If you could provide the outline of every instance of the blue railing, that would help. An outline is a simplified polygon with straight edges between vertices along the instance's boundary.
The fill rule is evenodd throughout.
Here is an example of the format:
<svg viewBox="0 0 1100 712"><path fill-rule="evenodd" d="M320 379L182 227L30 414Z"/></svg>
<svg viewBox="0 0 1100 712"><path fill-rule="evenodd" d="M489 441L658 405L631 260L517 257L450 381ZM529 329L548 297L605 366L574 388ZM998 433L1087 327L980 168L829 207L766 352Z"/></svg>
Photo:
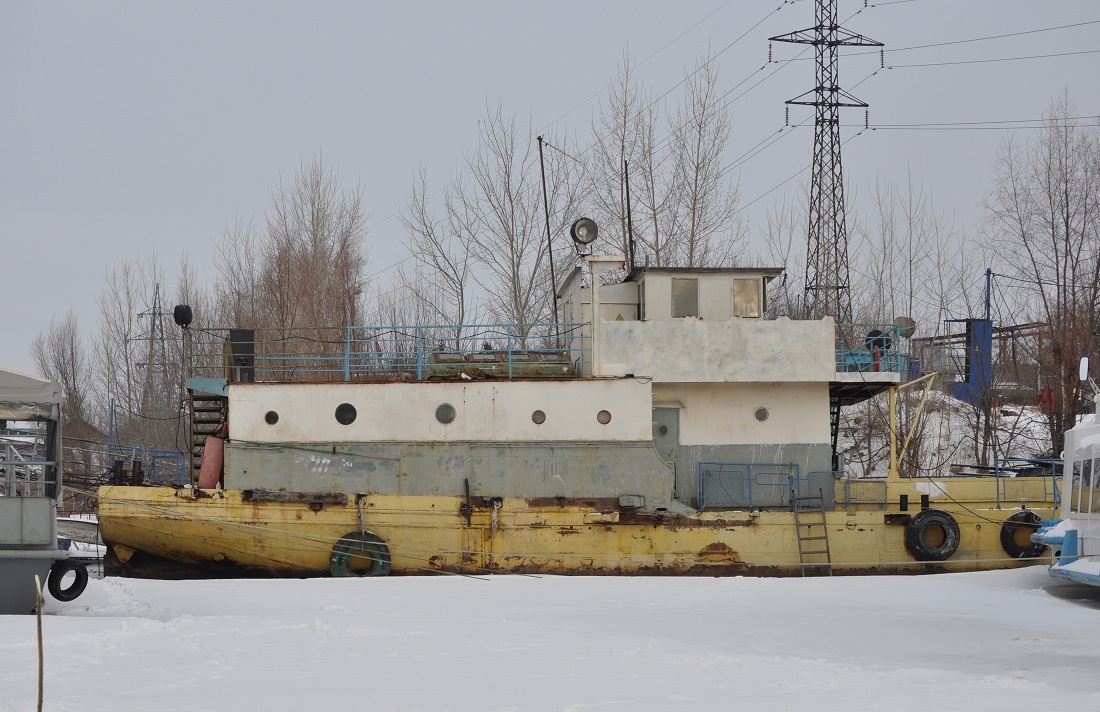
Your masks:
<svg viewBox="0 0 1100 712"><path fill-rule="evenodd" d="M796 463L740 463L700 462L698 466L698 509L733 509L790 508L792 498L824 491L826 498L824 505L828 508L833 506L834 472L813 472L803 475Z"/></svg>
<svg viewBox="0 0 1100 712"><path fill-rule="evenodd" d="M401 326L360 326L337 328L256 329L246 333L252 338L242 342L239 329L227 363L221 352L226 338L208 330L206 344L194 344L191 376L224 376L226 369L232 370L232 381L346 380L423 380L435 378L478 377L504 378L574 376L582 372L582 365L590 361L591 345L586 324L475 324L471 325Z"/></svg>
<svg viewBox="0 0 1100 712"><path fill-rule="evenodd" d="M907 377L909 370L909 354L905 353L900 328L892 324L837 324L836 329L836 372L841 373L897 373Z"/></svg>

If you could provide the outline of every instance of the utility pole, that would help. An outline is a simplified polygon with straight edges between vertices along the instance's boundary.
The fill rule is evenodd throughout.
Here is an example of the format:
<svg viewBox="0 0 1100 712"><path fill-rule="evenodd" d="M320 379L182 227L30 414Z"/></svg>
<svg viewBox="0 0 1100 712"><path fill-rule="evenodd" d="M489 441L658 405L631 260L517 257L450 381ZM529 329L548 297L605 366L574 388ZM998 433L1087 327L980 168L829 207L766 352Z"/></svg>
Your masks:
<svg viewBox="0 0 1100 712"><path fill-rule="evenodd" d="M805 300L808 318L835 317L841 324L852 320L847 240L839 123L839 107L865 107L869 106L838 87L838 46L866 46L883 47L881 43L851 32L837 25L837 0L816 0L816 26L784 35L772 37L771 41L813 45L816 52L816 88L785 103L816 107L814 152L809 203L807 272Z"/></svg>

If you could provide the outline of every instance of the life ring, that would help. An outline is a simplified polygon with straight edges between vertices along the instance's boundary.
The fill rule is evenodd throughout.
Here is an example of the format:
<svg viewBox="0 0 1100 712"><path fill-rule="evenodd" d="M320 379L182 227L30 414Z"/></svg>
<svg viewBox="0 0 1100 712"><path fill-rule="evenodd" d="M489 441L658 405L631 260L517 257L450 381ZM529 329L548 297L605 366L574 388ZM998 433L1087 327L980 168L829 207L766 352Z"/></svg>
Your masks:
<svg viewBox="0 0 1100 712"><path fill-rule="evenodd" d="M391 572L391 557L388 547L380 537L368 531L356 531L341 537L334 547L330 557L330 574L335 577L357 576L363 577L385 576Z"/></svg>
<svg viewBox="0 0 1100 712"><path fill-rule="evenodd" d="M47 580L47 588L52 597L61 602L70 602L82 594L86 587L90 576L85 565L71 559L59 559L52 565ZM72 583L66 588L61 587L65 575L70 571L74 572L75 577Z"/></svg>
<svg viewBox="0 0 1100 712"><path fill-rule="evenodd" d="M954 518L948 513L941 510L928 509L915 514L905 528L905 547L917 561L945 561L955 554L960 544L960 529Z"/></svg>
<svg viewBox="0 0 1100 712"><path fill-rule="evenodd" d="M1000 542L1003 549L1010 557L1019 559L1036 558L1042 555L1047 548L1045 544L1032 542L1029 536L1041 526L1041 518L1031 510L1024 510L1013 514L1003 522L1000 532Z"/></svg>

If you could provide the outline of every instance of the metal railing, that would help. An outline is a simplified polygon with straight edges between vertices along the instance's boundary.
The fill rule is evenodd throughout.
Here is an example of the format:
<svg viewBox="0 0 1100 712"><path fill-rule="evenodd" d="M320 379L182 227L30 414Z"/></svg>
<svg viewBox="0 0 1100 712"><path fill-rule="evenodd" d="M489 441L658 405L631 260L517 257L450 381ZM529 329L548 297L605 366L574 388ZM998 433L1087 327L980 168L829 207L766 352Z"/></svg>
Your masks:
<svg viewBox="0 0 1100 712"><path fill-rule="evenodd" d="M232 381L383 381L465 377L482 378L570 377L582 373L582 365L590 361L591 344L584 324L475 324L471 325L268 328L248 330L203 330L192 335L189 377L227 378Z"/></svg>
<svg viewBox="0 0 1100 712"><path fill-rule="evenodd" d="M834 472L813 472L803 475L796 463L738 463L700 462L698 466L698 510L724 509L790 508L792 498L821 490L827 493L824 504L826 508L834 507L833 484Z"/></svg>
<svg viewBox="0 0 1100 712"><path fill-rule="evenodd" d="M892 324L837 324L835 345L836 355L836 372L841 373L897 373L906 377L909 373L909 355L904 349L908 346L903 344L900 327Z"/></svg>
<svg viewBox="0 0 1100 712"><path fill-rule="evenodd" d="M873 507L877 509L886 510L888 503L888 488L886 479L857 479L844 479L844 503L846 507L856 506L865 507Z"/></svg>
<svg viewBox="0 0 1100 712"><path fill-rule="evenodd" d="M111 444L108 448L108 459L112 466L112 477L117 478L114 465L118 462L126 463L125 471L133 475L134 462L142 463L139 472L141 482L157 485L173 485L182 486L188 483L186 470L187 454L179 451L149 449L137 447L127 447Z"/></svg>
<svg viewBox="0 0 1100 712"><path fill-rule="evenodd" d="M1062 474L1062 459L1053 459L1002 458L995 461L994 475L996 479L997 506L1020 503L1049 502L1057 506L1060 497L1058 481Z"/></svg>
<svg viewBox="0 0 1100 712"><path fill-rule="evenodd" d="M51 496L57 480L47 475L50 470L54 470L56 463L33 456L23 456L13 445L5 444L0 451L0 495L15 497L36 497Z"/></svg>

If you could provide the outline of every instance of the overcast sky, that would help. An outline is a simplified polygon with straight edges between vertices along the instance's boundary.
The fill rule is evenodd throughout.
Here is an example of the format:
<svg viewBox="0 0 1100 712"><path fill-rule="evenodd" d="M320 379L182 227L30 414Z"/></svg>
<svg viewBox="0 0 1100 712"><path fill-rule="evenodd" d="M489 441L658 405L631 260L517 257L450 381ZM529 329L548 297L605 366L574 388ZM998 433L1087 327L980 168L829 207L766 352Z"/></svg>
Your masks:
<svg viewBox="0 0 1100 712"><path fill-rule="evenodd" d="M534 2L204 3L53 3L0 1L0 250L5 302L0 314L0 367L32 371L29 343L55 316L75 307L87 334L95 327L97 294L110 264L152 255L172 265L185 251L209 278L214 245L237 216L262 222L270 186L321 151L348 184L362 186L370 212L370 273L384 283L405 254L399 213L421 164L439 186L461 168L463 155L477 145L477 121L497 102L537 131L574 132L585 142L589 121L626 48L641 65L637 76L652 93L668 92L707 49L719 54L721 91L730 93L734 135L728 156L731 163L784 126L784 102L814 87L813 61L767 65L768 37L813 26L813 0L709 0L697 2ZM871 125L1027 121L1043 117L1055 96L1066 90L1084 117L1100 113L1100 4L1093 0L887 0L863 9L864 0L839 0L840 18L848 29L885 43L887 70L877 73L879 54L851 48L841 66L841 86L870 104ZM847 178L865 194L876 180L904 182L909 173L961 227L972 233L991 182L996 147L1009 133L986 123L973 130L869 130L844 145ZM768 192L811 162L812 120L738 168L744 204L754 235L775 204L797 200L806 183L795 180ZM850 109L843 117L845 139L863 128L863 111ZM776 44L775 59L793 58L803 46ZM792 108L792 123L808 118L810 109ZM1012 38L957 42L1026 31ZM984 61L1067 53L1063 56L1005 61Z"/></svg>

